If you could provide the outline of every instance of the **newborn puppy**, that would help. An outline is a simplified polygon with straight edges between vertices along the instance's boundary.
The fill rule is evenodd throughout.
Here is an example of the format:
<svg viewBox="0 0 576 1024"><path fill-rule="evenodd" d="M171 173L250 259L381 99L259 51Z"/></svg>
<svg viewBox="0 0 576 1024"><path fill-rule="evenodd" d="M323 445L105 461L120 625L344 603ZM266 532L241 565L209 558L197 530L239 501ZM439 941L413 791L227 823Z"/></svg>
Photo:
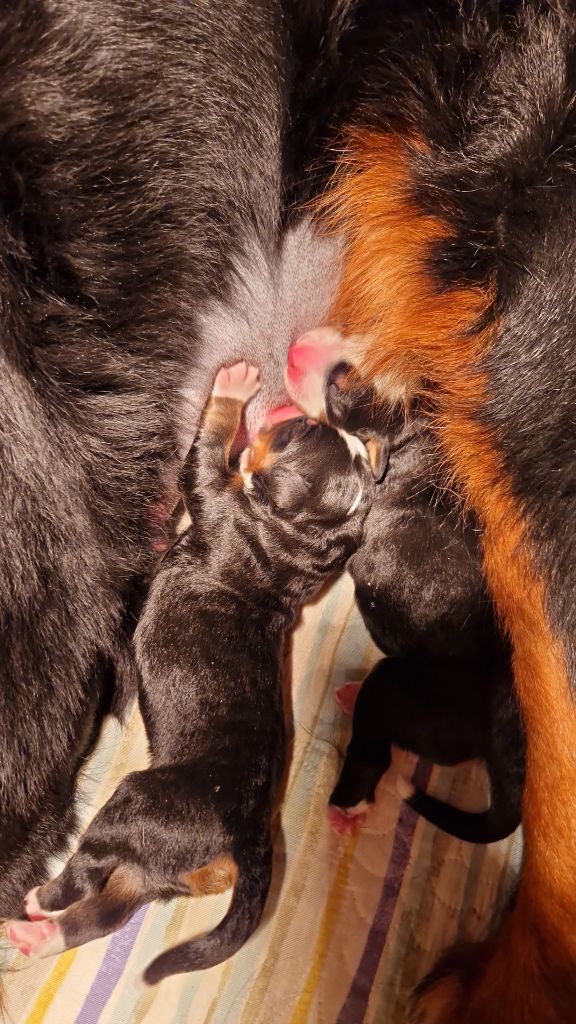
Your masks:
<svg viewBox="0 0 576 1024"><path fill-rule="evenodd" d="M339 831L350 832L374 800L376 784L391 763L391 743L446 766L477 757L485 760L491 785L491 809L479 814L464 812L423 793L414 793L409 801L425 818L460 839L484 844L506 837L520 824L524 771L524 746L522 725L513 689L509 647L498 630L482 575L479 530L474 519L462 515L456 498L442 487L441 472L426 417L415 409L408 415L399 396L384 408L371 387L363 386L345 359L346 348L337 332L324 329L307 334L291 351L285 379L292 398L321 419L365 437L377 435L381 442L379 475L383 477L365 523L363 543L347 565L355 583L357 601L373 640L388 656L374 668L357 694L359 684L347 684L338 694L339 703L351 713L354 706L353 733L340 778L330 799L329 820Z"/></svg>
<svg viewBox="0 0 576 1024"><path fill-rule="evenodd" d="M342 568L359 542L374 488L367 447L344 432L302 417L274 425L232 464L229 455L245 403L258 391L258 370L243 363L219 371L199 432L180 474L181 487L192 524L166 555L155 578L135 636L136 650L141 673L140 704L150 745L151 768L128 776L89 826L77 852L57 879L28 894L25 906L30 922L8 922L7 938L23 952L46 956L109 933L124 923L140 905L151 900L221 891L233 884L234 894L228 914L212 933L163 953L146 969L145 979L150 985L171 974L206 968L224 961L243 945L259 923L269 888L272 857L270 822L285 759L284 722L281 680L284 640L302 602L312 595L330 573Z"/></svg>

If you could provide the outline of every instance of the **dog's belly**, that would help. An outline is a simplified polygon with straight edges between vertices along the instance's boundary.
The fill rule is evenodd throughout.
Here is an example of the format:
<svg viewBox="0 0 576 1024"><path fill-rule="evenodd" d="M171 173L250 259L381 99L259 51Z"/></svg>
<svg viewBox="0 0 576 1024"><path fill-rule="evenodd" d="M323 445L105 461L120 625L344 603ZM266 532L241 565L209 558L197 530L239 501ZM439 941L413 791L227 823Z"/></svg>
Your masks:
<svg viewBox="0 0 576 1024"><path fill-rule="evenodd" d="M286 232L279 246L271 243L268 249L255 239L247 239L242 256L236 259L234 267L235 278L228 301L213 301L198 313L198 341L191 354L189 370L181 389L181 400L177 411L177 433L181 458L186 454L194 438L202 410L207 400L218 367L244 359L260 368L262 389L247 407L246 424L249 434L255 434L267 411L289 401L283 382L283 373L289 346L297 336L326 321L338 281L340 266L340 247L337 239L319 235L308 217Z"/></svg>

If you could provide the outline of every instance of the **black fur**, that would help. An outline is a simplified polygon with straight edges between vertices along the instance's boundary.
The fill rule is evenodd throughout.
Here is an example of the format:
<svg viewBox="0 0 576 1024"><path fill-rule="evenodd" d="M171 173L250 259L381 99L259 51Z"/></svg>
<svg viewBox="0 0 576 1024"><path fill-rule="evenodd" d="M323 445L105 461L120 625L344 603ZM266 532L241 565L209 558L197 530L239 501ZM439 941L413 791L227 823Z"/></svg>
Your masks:
<svg viewBox="0 0 576 1024"><path fill-rule="evenodd" d="M374 502L366 520L362 545L348 563L361 613L375 643L388 655L369 675L360 690L354 710L352 737L338 783L330 798L331 804L346 809L365 801L374 802L376 784L391 764L391 742L445 766L480 757L486 762L491 788L491 809L480 814L467 813L418 792L408 802L427 819L460 839L481 843L501 840L520 825L524 769L523 731L514 693L508 646L498 629L482 575L479 529L473 517L463 518L457 498L441 486L441 473L430 428L423 416L380 406L373 388L356 384L345 366L336 366L327 377L326 414L329 422L361 434L378 436L389 453L384 480L377 486Z"/></svg>
<svg viewBox="0 0 576 1024"><path fill-rule="evenodd" d="M576 283L571 255L576 207L576 8L571 0L504 0L482 3L405 4L392 31L386 15L366 19L364 32L374 28L388 57L374 65L359 120L384 130L415 131L427 140L430 151L417 157L413 189L419 208L443 218L453 230L453 238L437 247L430 259L430 269L441 288L457 283L493 287L495 299L489 317L499 317L498 340L484 360L489 393L480 418L496 438L519 507L523 509L541 575L545 581L552 624L562 640L571 679L576 681L576 613L574 603L576 540L572 525L576 495L573 477L573 456L576 434L572 413L576 370Z"/></svg>
<svg viewBox="0 0 576 1024"><path fill-rule="evenodd" d="M290 160L290 106L295 66L294 47L281 6L273 0L183 4L174 0L108 0L46 3L41 0L9 0L0 13L0 302L2 314L0 353L0 485L2 508L0 543L0 914L14 912L28 886L43 877L47 855L61 848L73 821L71 805L75 771L109 698L109 682L128 649L124 637L133 595L150 569L154 512L174 474L178 391L200 345L197 310L212 297L225 302L234 278L232 263L250 231L268 248L279 244L284 213L283 163ZM116 696L116 710L135 692ZM293 173L290 203L299 190Z"/></svg>
<svg viewBox="0 0 576 1024"><path fill-rule="evenodd" d="M11 0L2 6L0 45L0 412L2 531L0 537L0 718L0 913L14 909L28 885L44 876L47 854L61 845L69 821L74 769L94 731L129 630L131 596L150 567L149 512L163 495L175 450L175 397L198 341L197 308L206 298L229 295L232 261L247 226L276 244L299 199L315 193L337 153L342 119L425 136L430 151L418 153L413 192L419 204L451 223L454 238L431 254L430 268L440 288L464 282L494 285L499 338L485 362L490 391L481 418L493 429L537 555L551 618L575 680L573 416L575 290L572 251L574 211L574 6L571 0L411 0L351 0L347 3L202 2L95 0Z"/></svg>
<svg viewBox="0 0 576 1024"><path fill-rule="evenodd" d="M224 857L238 871L231 910L213 933L160 955L146 970L145 979L154 984L168 974L210 967L228 958L244 943L260 921L269 887L272 859L270 820L284 764L284 716L281 680L285 637L302 602L316 591L327 576L341 568L358 543L374 489L369 462L352 454L340 433L301 418L275 428L270 442L271 464L254 471L246 487L226 456L240 422L242 403L231 397L214 397L181 474L185 500L194 523L166 555L153 582L134 640L141 672L140 701L152 758L151 768L127 777L95 818L63 873L37 892L42 911L68 910L57 920L62 946L76 946L120 926L140 904L191 892L190 875ZM11 924L7 934L16 942L18 925Z"/></svg>

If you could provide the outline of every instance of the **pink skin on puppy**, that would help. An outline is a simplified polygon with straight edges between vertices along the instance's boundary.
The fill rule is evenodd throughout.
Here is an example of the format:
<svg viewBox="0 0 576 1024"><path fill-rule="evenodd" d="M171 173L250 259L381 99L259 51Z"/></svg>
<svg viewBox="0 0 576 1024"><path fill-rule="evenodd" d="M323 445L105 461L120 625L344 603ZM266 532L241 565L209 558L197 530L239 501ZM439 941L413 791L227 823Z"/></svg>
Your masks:
<svg viewBox="0 0 576 1024"><path fill-rule="evenodd" d="M302 409L294 405L283 405L272 410L267 414L259 429L261 431L266 431L278 423L302 416Z"/></svg>
<svg viewBox="0 0 576 1024"><path fill-rule="evenodd" d="M11 922L6 928L6 939L26 957L37 957L41 958L56 955L65 950L65 941L60 928L54 921L46 920L33 922L17 921Z"/></svg>
<svg viewBox="0 0 576 1024"><path fill-rule="evenodd" d="M348 836L354 834L365 821L370 808L367 802L363 802L356 807L345 810L330 804L327 811L327 819L330 826L337 834ZM361 682L347 682L335 690L334 696L336 702L346 715L352 715L357 696L361 686Z"/></svg>
<svg viewBox="0 0 576 1024"><path fill-rule="evenodd" d="M324 412L324 398L326 375L330 368L341 362L350 361L351 348L350 339L346 340L337 330L329 327L322 327L309 332L302 336L291 346L284 374L286 388L293 401L310 416L316 419L322 419Z"/></svg>
<svg viewBox="0 0 576 1024"><path fill-rule="evenodd" d="M61 915L61 911L50 913L41 908L37 896L38 886L29 892L25 899L25 911L29 920L25 921L14 920L6 922L6 939L26 957L46 957L58 954L64 950L66 946L62 930L54 919Z"/></svg>
<svg viewBox="0 0 576 1024"><path fill-rule="evenodd" d="M330 826L338 835L348 836L352 835L365 823L369 808L368 804L364 801L353 808L342 809L330 804L327 811L327 818Z"/></svg>
<svg viewBox="0 0 576 1024"><path fill-rule="evenodd" d="M347 682L335 690L334 696L336 702L345 714L351 716L353 713L356 700L361 686L361 682Z"/></svg>

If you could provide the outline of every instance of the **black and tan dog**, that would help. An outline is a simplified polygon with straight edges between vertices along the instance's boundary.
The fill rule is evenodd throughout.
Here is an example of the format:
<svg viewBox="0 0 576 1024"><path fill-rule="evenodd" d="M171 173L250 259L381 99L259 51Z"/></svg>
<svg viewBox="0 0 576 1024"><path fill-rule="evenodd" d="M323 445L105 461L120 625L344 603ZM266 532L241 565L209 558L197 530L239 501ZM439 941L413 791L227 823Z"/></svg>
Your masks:
<svg viewBox="0 0 576 1024"><path fill-rule="evenodd" d="M331 84L341 24L328 4L293 5L282 0L208 0L184 5L178 0L81 0L10 0L0 5L0 785L0 917L15 915L28 888L47 877L49 855L61 852L74 825L74 778L107 710L119 711L136 692L131 645L142 590L173 498L177 473L193 439L217 369L245 358L262 367L262 388L246 412L249 430L273 406L286 400L281 377L291 339L325 317L338 277L338 245L319 236L297 208L319 181L307 168L318 157L331 107Z"/></svg>
<svg viewBox="0 0 576 1024"><path fill-rule="evenodd" d="M183 4L177 0L13 0L2 5L0 27L0 498L0 913L14 914L27 888L46 876L48 854L62 849L72 824L74 774L115 689L131 690L128 639L134 623L132 600L152 561L153 520L168 500L175 453L185 454L217 366L245 357L257 362L241 331L265 348L261 407L285 400L272 377L291 339L325 321L340 265L344 274L331 322L362 341L351 360L380 388L427 397L447 470L483 523L487 583L512 642L515 678L527 733L524 879L514 913L498 938L440 977L420 1007L425 1021L565 1024L576 1004L576 757L574 396L576 300L574 268L576 27L572 0L230 0ZM341 237L326 249L297 210L323 189L333 156L344 156L322 214Z"/></svg>
<svg viewBox="0 0 576 1024"><path fill-rule="evenodd" d="M232 465L229 456L244 405L259 389L258 370L243 363L219 371L202 426L181 473L182 490L193 524L166 555L155 578L136 633L136 650L142 675L140 702L152 754L151 768L128 776L96 817L61 876L27 895L26 910L32 922L9 922L6 936L24 952L46 956L110 932L150 899L215 892L234 885L233 906L213 933L164 953L147 968L145 979L154 984L166 975L209 967L231 956L254 931L261 916L270 883L272 853L269 826L285 759L283 700L281 682L284 639L302 602L332 573L342 567L358 543L375 486L367 448L353 436L302 417L275 425Z"/></svg>
<svg viewBox="0 0 576 1024"><path fill-rule="evenodd" d="M576 219L576 20L573 0L441 0L437 3L382 4L364 26L380 52L367 79L366 102L343 141L341 165L321 209L333 229L345 235L343 278L329 321L353 341L346 358L386 396L392 389L409 403L424 399L449 486L456 486L481 523L484 573L498 615L511 642L515 685L526 732L526 770L523 803L524 858L522 878L513 909L500 931L483 943L450 954L421 989L414 1012L419 1024L484 1024L496 1020L512 1024L565 1024L576 1017L576 641L575 421L576 373L576 288L574 230Z"/></svg>
<svg viewBox="0 0 576 1024"><path fill-rule="evenodd" d="M376 665L362 684L347 683L335 694L343 709L353 714L353 732L340 777L330 799L329 820L337 832L350 832L362 821L375 798L375 786L391 763L391 743L445 766L476 758L484 760L490 777L491 805L487 812L467 813L422 792L411 793L409 803L426 818L458 838L477 843L494 842L510 834L520 823L524 768L523 731L514 693L509 648L497 627L482 575L479 527L473 515L463 516L456 496L442 486L442 474L427 418L420 412L382 403L372 385L360 382L356 373L347 364L336 364L324 380L314 372L326 344L339 343L334 331L320 330L307 333L291 350L286 374L288 390L329 423L365 438L377 436L382 446L382 476L364 526L363 542L347 564L355 584L356 599L373 640L388 656ZM297 372L312 364L312 373L306 378Z"/></svg>

